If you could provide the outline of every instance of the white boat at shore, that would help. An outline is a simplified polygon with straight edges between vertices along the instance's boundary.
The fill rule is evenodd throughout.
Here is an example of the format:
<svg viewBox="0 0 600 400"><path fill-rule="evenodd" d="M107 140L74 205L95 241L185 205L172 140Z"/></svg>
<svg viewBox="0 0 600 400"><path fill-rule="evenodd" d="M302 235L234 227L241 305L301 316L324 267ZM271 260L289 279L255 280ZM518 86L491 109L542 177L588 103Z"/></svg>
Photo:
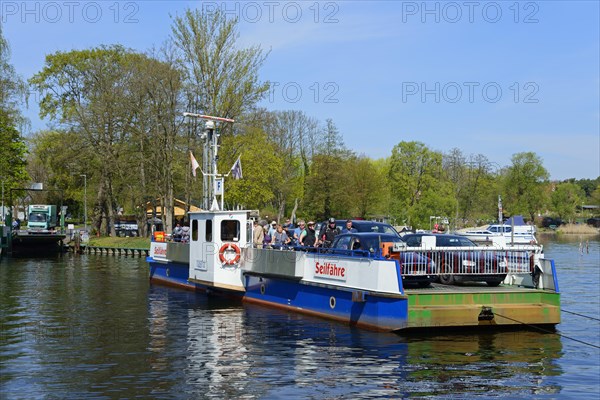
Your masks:
<svg viewBox="0 0 600 400"><path fill-rule="evenodd" d="M486 227L472 228L464 229L455 233L464 236L477 243L490 243L497 241L497 237L503 237L507 244L537 244L537 240L535 236L536 231L535 226L526 224L521 216L514 216L503 224L493 224Z"/></svg>

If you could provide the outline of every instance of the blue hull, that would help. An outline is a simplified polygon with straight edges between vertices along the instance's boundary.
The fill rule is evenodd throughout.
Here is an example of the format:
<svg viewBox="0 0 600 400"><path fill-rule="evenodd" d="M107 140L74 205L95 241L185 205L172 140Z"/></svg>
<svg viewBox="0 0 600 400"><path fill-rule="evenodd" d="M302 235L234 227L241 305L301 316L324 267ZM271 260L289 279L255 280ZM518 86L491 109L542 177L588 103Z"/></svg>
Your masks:
<svg viewBox="0 0 600 400"><path fill-rule="evenodd" d="M392 331L406 328L408 319L408 299L404 297L394 297L380 296L342 289L331 286L319 286L281 278L268 278L251 275L245 275L245 281L246 293L240 292L218 291L200 284L188 282L189 266L185 264L181 264L170 262L166 264L157 262L149 258L150 270L150 280L153 282L195 291L211 291L211 293L241 297L243 301L249 302L339 321L350 325L373 330L386 331Z"/></svg>
<svg viewBox="0 0 600 400"><path fill-rule="evenodd" d="M372 330L391 331L407 327L408 309L408 298L378 296L349 290L344 290L329 286L325 287L283 279L258 277L246 275L246 292L244 297L245 301L281 308L306 314L318 316L343 322L355 326Z"/></svg>
<svg viewBox="0 0 600 400"><path fill-rule="evenodd" d="M188 282L189 274L189 265L170 262L168 263L157 262L151 258L147 258L150 268L150 281L153 282L181 288L188 290L200 290L201 288L192 283Z"/></svg>

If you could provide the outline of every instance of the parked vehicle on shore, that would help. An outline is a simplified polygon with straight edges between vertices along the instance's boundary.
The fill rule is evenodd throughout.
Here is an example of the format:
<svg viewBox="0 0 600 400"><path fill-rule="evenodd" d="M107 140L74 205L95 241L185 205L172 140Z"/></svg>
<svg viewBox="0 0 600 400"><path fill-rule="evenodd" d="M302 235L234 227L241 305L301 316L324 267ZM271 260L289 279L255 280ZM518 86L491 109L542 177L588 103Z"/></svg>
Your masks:
<svg viewBox="0 0 600 400"><path fill-rule="evenodd" d="M56 205L28 205L28 213L27 230L32 233L39 232L48 232L57 227L57 209Z"/></svg>
<svg viewBox="0 0 600 400"><path fill-rule="evenodd" d="M430 253L432 258L438 266L439 278L439 283L450 285L460 282L472 281L485 282L490 286L497 286L504 281L507 273L507 263L503 251L489 251L478 248L476 244L467 238L459 235L441 234L416 233L403 235L402 239L408 247L426 247L424 237L430 237L434 238L429 249L436 249Z"/></svg>

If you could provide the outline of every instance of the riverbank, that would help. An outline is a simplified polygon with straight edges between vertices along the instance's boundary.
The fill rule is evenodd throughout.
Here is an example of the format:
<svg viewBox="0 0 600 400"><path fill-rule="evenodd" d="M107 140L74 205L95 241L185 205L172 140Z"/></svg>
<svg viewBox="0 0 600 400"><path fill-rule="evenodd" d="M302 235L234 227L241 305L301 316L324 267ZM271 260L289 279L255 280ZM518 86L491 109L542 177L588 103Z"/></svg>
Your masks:
<svg viewBox="0 0 600 400"><path fill-rule="evenodd" d="M102 247L119 248L150 249L150 238L140 237L90 237L89 241L88 246Z"/></svg>
<svg viewBox="0 0 600 400"><path fill-rule="evenodd" d="M559 234L567 234L588 235L596 235L600 234L600 229L584 224L565 224L557 228L556 232Z"/></svg>

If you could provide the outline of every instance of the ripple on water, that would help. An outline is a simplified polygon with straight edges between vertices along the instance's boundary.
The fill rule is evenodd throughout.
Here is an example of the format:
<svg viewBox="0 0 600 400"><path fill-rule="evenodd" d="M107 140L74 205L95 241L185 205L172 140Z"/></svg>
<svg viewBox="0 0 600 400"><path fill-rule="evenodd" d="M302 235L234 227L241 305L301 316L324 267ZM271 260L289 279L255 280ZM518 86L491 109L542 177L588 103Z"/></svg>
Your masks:
<svg viewBox="0 0 600 400"><path fill-rule="evenodd" d="M533 331L464 333L406 336L368 332L327 321L219 299L149 284L145 262L139 259L87 255L82 257L66 255L51 259L3 260L0 266L0 390L9 398L300 398L400 398L411 397L444 398L494 397L511 398L587 398L600 396L599 357L598 350L566 338L571 337L598 344L599 322L564 313L556 333L542 333ZM600 245L594 240L590 245L590 254L578 254L578 243L546 242L546 256L556 259L563 309L599 318L600 276L598 270Z"/></svg>

